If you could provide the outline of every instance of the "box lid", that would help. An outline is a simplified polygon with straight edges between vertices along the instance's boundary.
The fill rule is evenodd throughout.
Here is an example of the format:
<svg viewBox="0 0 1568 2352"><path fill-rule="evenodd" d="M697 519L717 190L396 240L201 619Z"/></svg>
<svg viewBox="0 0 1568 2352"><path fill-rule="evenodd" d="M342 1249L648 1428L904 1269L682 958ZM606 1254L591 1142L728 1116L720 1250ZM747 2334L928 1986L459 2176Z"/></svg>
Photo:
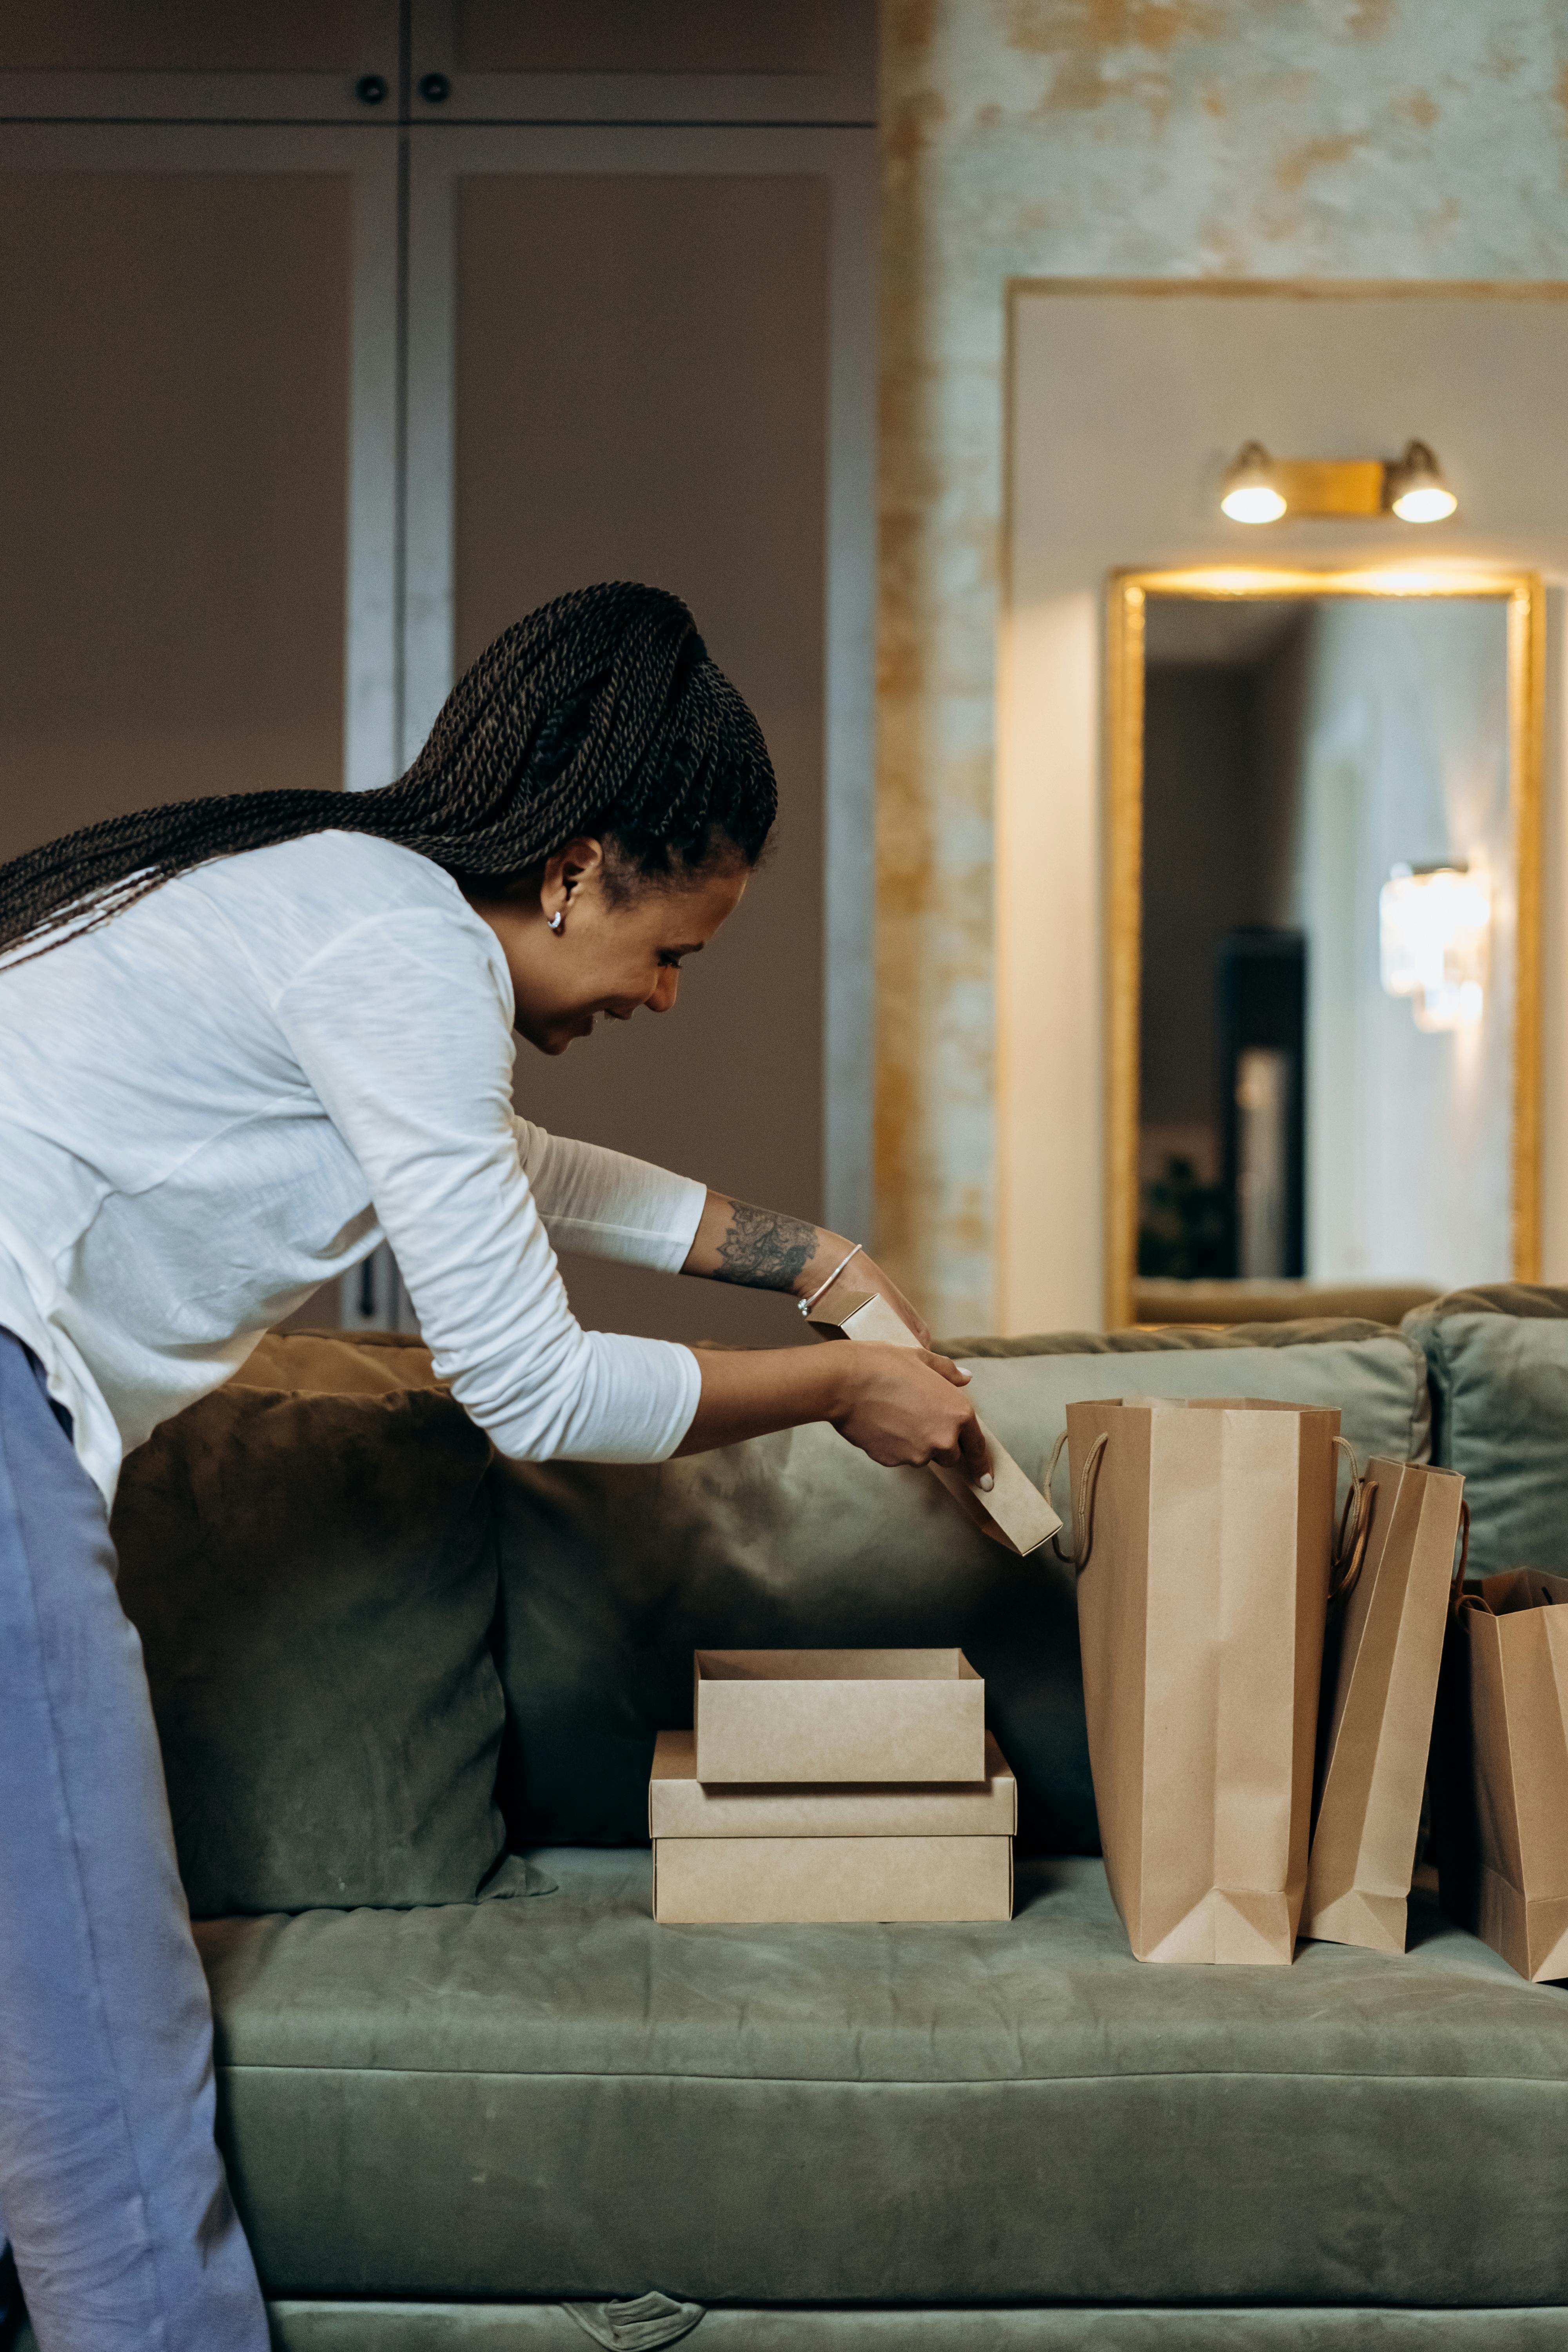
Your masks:
<svg viewBox="0 0 1568 2352"><path fill-rule="evenodd" d="M822 1837L982 1834L1013 1835L1016 1826L1016 1783L993 1735L984 1735L984 1780L954 1783L786 1784L704 1784L697 1780L695 1732L666 1729L658 1738L649 1791L649 1834L658 1837Z"/></svg>

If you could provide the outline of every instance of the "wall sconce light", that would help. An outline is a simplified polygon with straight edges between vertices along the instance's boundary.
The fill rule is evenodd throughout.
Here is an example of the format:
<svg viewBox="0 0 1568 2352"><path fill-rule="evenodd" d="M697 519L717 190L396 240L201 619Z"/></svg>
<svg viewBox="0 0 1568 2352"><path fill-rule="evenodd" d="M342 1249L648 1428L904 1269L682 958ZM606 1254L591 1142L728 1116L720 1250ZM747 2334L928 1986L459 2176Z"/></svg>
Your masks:
<svg viewBox="0 0 1568 2352"><path fill-rule="evenodd" d="M1433 453L1425 442L1411 440L1399 465L1386 469L1385 492L1392 513L1404 521L1420 524L1445 520L1456 511L1458 501L1444 479Z"/></svg>
<svg viewBox="0 0 1568 2352"><path fill-rule="evenodd" d="M1262 445L1255 440L1247 442L1226 474L1221 510L1233 520L1251 524L1264 523L1279 520L1287 510L1287 501L1275 481L1273 464Z"/></svg>
<svg viewBox="0 0 1568 2352"><path fill-rule="evenodd" d="M1372 520L1393 517L1412 524L1434 523L1453 515L1458 505L1428 444L1412 439L1399 461L1273 459L1258 441L1247 442L1225 475L1220 509L1232 520L1253 525L1275 521L1289 514L1294 519L1353 518Z"/></svg>
<svg viewBox="0 0 1568 2352"><path fill-rule="evenodd" d="M1392 995L1410 998L1415 1027L1426 1032L1451 1031L1479 1024L1483 1013L1490 910L1488 882L1461 863L1418 868L1396 864L1380 892L1380 971L1383 988Z"/></svg>

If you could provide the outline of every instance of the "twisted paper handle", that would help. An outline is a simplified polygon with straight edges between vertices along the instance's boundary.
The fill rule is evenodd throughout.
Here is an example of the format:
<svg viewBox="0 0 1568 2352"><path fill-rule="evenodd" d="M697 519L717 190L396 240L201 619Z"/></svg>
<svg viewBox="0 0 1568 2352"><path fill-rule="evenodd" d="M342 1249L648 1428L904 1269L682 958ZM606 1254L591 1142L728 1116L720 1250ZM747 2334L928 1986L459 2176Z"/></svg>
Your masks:
<svg viewBox="0 0 1568 2352"><path fill-rule="evenodd" d="M1331 1603L1346 1598L1359 1578L1364 1560L1377 1483L1361 1477L1354 1453L1348 1441L1337 1436L1332 1443L1347 1455L1351 1480L1330 1570L1340 1577L1329 1594ZM1093 1539L1093 1505L1098 1485L1096 1473L1109 1441L1109 1432L1100 1433L1080 1470L1074 1510L1075 1549L1063 1549L1059 1531L1049 1539L1057 1558L1081 1574L1091 1557ZM1045 1489L1048 1499L1068 1435L1064 1429L1055 1444L1045 1479ZM1468 1535L1468 1507L1464 1515L1467 1556Z"/></svg>
<svg viewBox="0 0 1568 2352"><path fill-rule="evenodd" d="M1102 1432L1090 1450L1080 1473L1074 1518L1074 1534L1080 1548L1069 1552L1061 1549L1060 1529L1050 1538L1051 1548L1058 1559L1080 1574L1088 1564L1092 1549L1092 1507L1098 1482L1094 1475L1109 1441L1109 1432ZM1061 1453L1068 1438L1065 1428L1056 1442L1045 1480L1045 1491L1048 1500Z"/></svg>
<svg viewBox="0 0 1568 2352"><path fill-rule="evenodd" d="M1469 1552L1471 1518L1468 1500L1460 1499L1460 1547L1458 1559L1451 1579L1449 1607L1451 1615L1457 1615L1467 1598L1473 1600L1479 1607L1486 1607L1479 1594L1468 1596L1465 1594L1464 1579Z"/></svg>
<svg viewBox="0 0 1568 2352"><path fill-rule="evenodd" d="M1350 1486L1340 1523L1331 1566L1331 1578L1341 1571L1338 1583L1332 1583L1328 1598L1331 1605L1348 1597L1362 1573L1369 1537L1373 1500L1377 1491L1376 1482L1363 1479L1358 1470L1353 1447L1341 1435L1332 1440L1333 1446L1346 1455L1350 1473Z"/></svg>

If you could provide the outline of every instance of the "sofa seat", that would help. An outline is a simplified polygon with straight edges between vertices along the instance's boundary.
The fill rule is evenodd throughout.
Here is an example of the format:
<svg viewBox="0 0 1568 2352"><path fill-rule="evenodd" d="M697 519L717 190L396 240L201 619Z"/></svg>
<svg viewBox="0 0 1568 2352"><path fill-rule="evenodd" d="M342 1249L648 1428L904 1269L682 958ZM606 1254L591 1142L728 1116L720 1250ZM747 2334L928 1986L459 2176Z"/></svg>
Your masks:
<svg viewBox="0 0 1568 2352"><path fill-rule="evenodd" d="M1568 2336L1562 2310L1394 2310L1382 2306L1289 2309L1278 2306L1131 2308L1075 2305L1029 2308L720 2307L708 2310L694 2332L679 2339L686 2352L1562 2352ZM585 2352L590 2337L563 2305L433 2305L300 2301L270 2306L276 2352ZM16 2352L37 2352L25 2338Z"/></svg>
<svg viewBox="0 0 1568 2352"><path fill-rule="evenodd" d="M547 1849L532 1857L556 1890L501 1903L220 1920L197 1928L215 1998L226 2144L237 2198L271 2296L544 2300L633 2294L652 2286L705 2304L1221 2303L1543 2307L1568 2304L1568 1990L1530 1985L1418 1899L1404 1958L1310 1944L1289 1969L1141 1966L1131 1960L1097 1861L1022 1863L1012 1925L681 1928L651 1922L647 1851Z"/></svg>

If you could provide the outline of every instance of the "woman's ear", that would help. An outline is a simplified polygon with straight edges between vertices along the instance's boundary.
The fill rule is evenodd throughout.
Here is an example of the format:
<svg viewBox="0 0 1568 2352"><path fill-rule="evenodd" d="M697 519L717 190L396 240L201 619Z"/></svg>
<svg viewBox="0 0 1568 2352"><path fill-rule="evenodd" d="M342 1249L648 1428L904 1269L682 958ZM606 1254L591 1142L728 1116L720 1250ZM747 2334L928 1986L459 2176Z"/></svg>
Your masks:
<svg viewBox="0 0 1568 2352"><path fill-rule="evenodd" d="M546 860L540 886L541 907L548 925L558 932L562 927L556 917L563 919L573 900L585 885L591 885L602 877L605 864L602 842L591 837L577 837Z"/></svg>

